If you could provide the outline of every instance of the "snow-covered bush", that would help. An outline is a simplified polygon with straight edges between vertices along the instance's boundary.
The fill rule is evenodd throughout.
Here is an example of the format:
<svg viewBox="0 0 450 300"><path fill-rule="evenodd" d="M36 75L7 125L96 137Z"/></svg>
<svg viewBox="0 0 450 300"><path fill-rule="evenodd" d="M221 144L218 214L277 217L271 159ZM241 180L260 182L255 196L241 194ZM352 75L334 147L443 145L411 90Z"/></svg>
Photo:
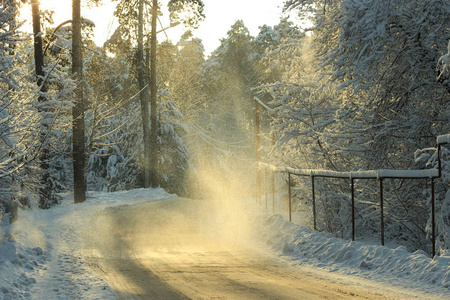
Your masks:
<svg viewBox="0 0 450 300"><path fill-rule="evenodd" d="M188 155L188 150L185 144L184 138L188 132L187 125L184 123L183 116L174 103L168 100L166 103L160 103L159 108L161 117L159 125L158 140L159 151L158 160L158 181L162 187L171 193L175 193L181 196L187 196L189 192L189 185L187 181L187 176L190 166Z"/></svg>
<svg viewBox="0 0 450 300"><path fill-rule="evenodd" d="M138 120L133 116L137 114L137 106L133 104L126 108L118 108L113 111L120 111L120 113L115 112L117 118L104 118L97 129L91 127L90 130L97 131L90 135L90 151L88 165L88 174L87 179L89 190L115 191L132 189L140 186L140 169L138 164L141 151L142 139L137 133L139 127ZM92 120L91 110L87 115L89 120Z"/></svg>

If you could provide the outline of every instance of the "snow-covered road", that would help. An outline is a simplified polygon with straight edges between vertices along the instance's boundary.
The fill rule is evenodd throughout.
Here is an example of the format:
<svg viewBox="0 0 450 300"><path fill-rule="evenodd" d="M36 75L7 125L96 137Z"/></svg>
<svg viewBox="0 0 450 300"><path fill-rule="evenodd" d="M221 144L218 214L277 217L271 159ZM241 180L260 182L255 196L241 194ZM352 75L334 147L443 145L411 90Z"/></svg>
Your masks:
<svg viewBox="0 0 450 300"><path fill-rule="evenodd" d="M258 248L238 239L240 235L236 232L237 241L216 233L221 230L216 227L214 207L205 201L178 199L180 198L143 205L108 209L92 216L90 230L86 236L84 254L89 265L108 283L121 299L359 299L390 299L407 297L408 294L392 293L361 281L356 285L351 282L343 283L300 272ZM243 221L242 230L247 225Z"/></svg>
<svg viewBox="0 0 450 300"><path fill-rule="evenodd" d="M48 210L37 209L21 211L18 223L1 228L12 233L11 238L0 241L0 300L20 299L49 300L81 299L87 300L140 299L175 299L182 298L205 299L306 299L310 298L425 299L449 299L450 257L447 253L433 259L423 252L410 253L403 247L391 248L339 239L329 234L311 231L304 227L284 221L281 215L268 216L253 200L246 201L229 199L216 201L204 201L181 199L167 193L161 189L139 189L112 193L93 192L85 203L74 204L72 195L67 195L62 204Z"/></svg>

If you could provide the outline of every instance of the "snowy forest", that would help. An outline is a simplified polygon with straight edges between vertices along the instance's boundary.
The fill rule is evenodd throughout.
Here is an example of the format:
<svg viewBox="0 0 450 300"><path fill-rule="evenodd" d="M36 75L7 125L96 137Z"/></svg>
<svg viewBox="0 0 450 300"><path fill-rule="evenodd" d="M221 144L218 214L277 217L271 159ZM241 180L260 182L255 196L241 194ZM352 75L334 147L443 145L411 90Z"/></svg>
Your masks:
<svg viewBox="0 0 450 300"><path fill-rule="evenodd" d="M237 177L246 176L245 182L255 183L255 96L269 109L261 111L261 161L281 166L339 171L386 169L415 170L436 167L436 137L450 132L450 2L442 0L287 0L284 9L292 16L280 19L276 26L262 25L258 35L252 36L243 21L237 20L215 50L207 57L201 40L195 37L195 28L207 16L203 11L206 0L169 0L168 11L162 11L157 0L117 0L116 16L120 25L102 47L92 41L92 21L85 19L74 9L72 21L66 24L53 24L51 12L39 11L39 0L1 0L0 6L0 218L7 215L12 222L21 209L50 209L61 202L60 193L74 191L75 202L86 201L86 191L116 191L160 186L170 193L192 198L208 198L203 177L218 176L216 184L230 182ZM404 244L410 250L421 250L430 253L430 184L425 180L398 180L386 182L386 239ZM348 239L343 228L349 224L349 182L324 180L319 183L318 229ZM448 251L450 244L450 151L444 146L441 152L443 173L436 183L437 254ZM358 230L360 236L377 237L379 212L376 204L378 197L376 183L365 181L358 183ZM181 23L187 30L179 41L157 39L157 15L170 15L173 24ZM309 211L311 206L308 183L299 181L294 185L295 209ZM24 32L20 17L24 14L33 14L33 32ZM82 4L100 5L102 0L89 0ZM254 197L254 190L250 192L241 196ZM286 185L281 177L277 184ZM306 20L302 27L298 19Z"/></svg>

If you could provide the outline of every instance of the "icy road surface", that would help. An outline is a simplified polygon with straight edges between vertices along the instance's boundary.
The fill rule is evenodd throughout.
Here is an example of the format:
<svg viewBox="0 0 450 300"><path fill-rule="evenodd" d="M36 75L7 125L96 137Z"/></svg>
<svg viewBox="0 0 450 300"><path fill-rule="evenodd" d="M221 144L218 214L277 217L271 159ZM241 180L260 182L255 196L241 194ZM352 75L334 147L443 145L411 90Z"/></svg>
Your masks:
<svg viewBox="0 0 450 300"><path fill-rule="evenodd" d="M212 208L204 201L175 199L168 201L164 201L136 206L123 206L107 209L95 214L89 222L85 237L84 257L92 269L108 283L121 299L293 299L394 299L409 298L406 292L394 293L369 282L328 279L323 276L302 273L268 253L248 245L225 238L215 224L219 223L211 212ZM242 237L238 224L233 229L238 237ZM248 231L244 224L241 231Z"/></svg>

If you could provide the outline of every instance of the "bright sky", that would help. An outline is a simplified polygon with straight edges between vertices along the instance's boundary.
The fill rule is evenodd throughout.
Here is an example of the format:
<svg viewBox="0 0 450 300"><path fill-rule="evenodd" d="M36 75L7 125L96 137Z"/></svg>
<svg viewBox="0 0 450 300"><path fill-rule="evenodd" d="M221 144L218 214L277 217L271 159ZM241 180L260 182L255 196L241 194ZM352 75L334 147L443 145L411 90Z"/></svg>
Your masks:
<svg viewBox="0 0 450 300"><path fill-rule="evenodd" d="M259 32L258 27L265 24L273 26L278 23L282 13L282 8L284 0L202 0L205 4L205 12L206 18L201 25L193 34L202 39L205 49L207 55L219 46L221 38L225 37L232 24L238 19L242 19L252 35L255 36ZM103 0L104 5L100 7L91 9L82 9L82 15L97 24L94 32L96 43L100 45L113 33L114 25L117 21L113 16L114 9L116 2L111 4L111 0ZM66 20L71 19L71 0L41 0L41 9L54 9L56 14L54 16L55 26ZM180 26L167 30L168 37L175 43L184 31L183 27ZM169 20L162 20L164 26L169 25ZM165 7L163 10L167 18L168 13ZM164 39L165 35L160 33L159 38ZM28 17L31 21L31 10ZM25 18L26 12L22 12ZM160 2L167 3L167 0Z"/></svg>
<svg viewBox="0 0 450 300"><path fill-rule="evenodd" d="M202 39L207 55L220 45L219 39L226 37L227 33L236 20L242 19L252 35L255 36L259 33L258 27L265 24L273 26L279 23L279 20L282 15L282 8L284 0L202 0L205 4L205 12L206 18L198 29L193 33L198 37Z"/></svg>

